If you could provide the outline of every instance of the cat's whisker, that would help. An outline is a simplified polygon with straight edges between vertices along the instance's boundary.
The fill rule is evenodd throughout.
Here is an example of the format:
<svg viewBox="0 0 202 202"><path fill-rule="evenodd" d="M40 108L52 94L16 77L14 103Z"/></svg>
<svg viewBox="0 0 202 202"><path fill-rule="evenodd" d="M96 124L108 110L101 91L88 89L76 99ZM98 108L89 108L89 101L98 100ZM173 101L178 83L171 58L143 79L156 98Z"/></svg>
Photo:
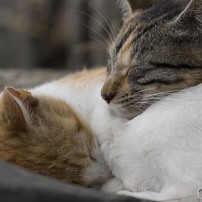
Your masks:
<svg viewBox="0 0 202 202"><path fill-rule="evenodd" d="M129 108L130 112L134 112L136 114L138 112L142 113L143 111L144 110L140 107L137 107L133 108L135 107L131 107Z"/></svg>
<svg viewBox="0 0 202 202"><path fill-rule="evenodd" d="M137 109L141 114L145 109L143 107L138 107ZM137 113L135 109L134 112L136 112Z"/></svg>
<svg viewBox="0 0 202 202"><path fill-rule="evenodd" d="M158 101L151 101L147 102L141 102L138 104L143 105L143 103L145 107L145 105L149 106L154 104ZM144 110L145 110L145 109L144 108Z"/></svg>
<svg viewBox="0 0 202 202"><path fill-rule="evenodd" d="M112 38L115 39L116 38L116 34L115 29L113 26L113 24L110 19L108 15L101 9L100 8L101 11L98 10L98 8L96 8L97 7L88 1L88 4L94 9L96 9L95 10L100 16L100 17L104 18L103 19L106 23L110 30L112 34Z"/></svg>
<svg viewBox="0 0 202 202"><path fill-rule="evenodd" d="M129 102L122 104L122 107L127 107L131 106L135 104L136 104L140 103L139 104L143 103L138 100L134 100L131 102Z"/></svg>
<svg viewBox="0 0 202 202"><path fill-rule="evenodd" d="M124 101L136 99L137 100L140 96L136 94L131 94L133 95L127 95L126 97L126 94L124 98L124 95L120 100L119 98L119 102L124 102ZM124 94L124 93L123 92L123 94Z"/></svg>
<svg viewBox="0 0 202 202"><path fill-rule="evenodd" d="M154 89L152 88L148 88L146 89L142 89L144 90L137 91L137 93L141 93L146 92L151 90L154 91Z"/></svg>
<svg viewBox="0 0 202 202"><path fill-rule="evenodd" d="M114 40L111 35L110 33L104 25L98 20L87 13L81 11L76 9L72 9L75 11L87 16L93 20L101 26L99 27L102 27L109 37L112 43L113 39Z"/></svg>
<svg viewBox="0 0 202 202"><path fill-rule="evenodd" d="M124 97L121 98L123 99L119 99L119 102L123 104L122 105L123 108L134 105L139 105L139 106L143 105L151 105L160 100L164 98L165 98L172 93L177 92L179 92L176 90L169 91L159 92L146 95L142 97L140 91L138 91L135 95L135 93L131 95L128 95ZM153 90L152 88L148 88L141 91L141 92L145 92L148 91ZM122 90L124 95L124 92L121 88L121 92ZM138 108L135 106L134 106L134 108Z"/></svg>
<svg viewBox="0 0 202 202"><path fill-rule="evenodd" d="M137 95L133 101L132 98L130 102L127 102L121 105L123 106L121 107L125 107L133 105L138 105L142 106L140 105L146 105L144 104L149 105L150 105L162 99L163 98L165 97L161 96L163 97L155 97L145 98L138 96L137 98ZM124 100L123 98L121 101L123 103L124 101ZM129 99L125 99L126 100L127 100Z"/></svg>
<svg viewBox="0 0 202 202"><path fill-rule="evenodd" d="M140 100L159 100L163 98L165 98L165 96L161 95L156 96L158 95L155 96L145 97L140 98Z"/></svg>
<svg viewBox="0 0 202 202"><path fill-rule="evenodd" d="M106 44L107 45L109 46L110 44L105 38L104 36L89 26L79 21L75 21L78 23L84 26L89 29L95 33L102 39L103 39L103 40Z"/></svg>
<svg viewBox="0 0 202 202"><path fill-rule="evenodd" d="M120 87L119 91L120 89L120 94L123 94L124 95L122 99L118 100L121 102L125 100L131 99L135 98L136 99L141 96L138 96L143 93L154 89L150 88L149 88L138 91L134 91L134 93L132 94L130 94L126 96L126 94L124 90Z"/></svg>
<svg viewBox="0 0 202 202"><path fill-rule="evenodd" d="M107 45L100 40L90 35L89 37L100 44L106 49L107 49Z"/></svg>
<svg viewBox="0 0 202 202"><path fill-rule="evenodd" d="M164 96L170 95L172 92L157 92L159 93L154 93L147 95L143 96L146 98L153 97L161 95Z"/></svg>

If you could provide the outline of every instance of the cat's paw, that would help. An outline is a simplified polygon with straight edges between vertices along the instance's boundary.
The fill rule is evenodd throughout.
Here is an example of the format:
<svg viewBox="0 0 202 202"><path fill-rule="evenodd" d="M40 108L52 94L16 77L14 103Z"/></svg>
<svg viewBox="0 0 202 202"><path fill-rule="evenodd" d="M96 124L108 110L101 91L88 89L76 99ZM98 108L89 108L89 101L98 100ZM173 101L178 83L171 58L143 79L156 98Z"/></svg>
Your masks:
<svg viewBox="0 0 202 202"><path fill-rule="evenodd" d="M124 189L123 183L118 179L117 178L113 178L111 179L104 184L101 189L101 191L109 193L117 193L119 191Z"/></svg>
<svg viewBox="0 0 202 202"><path fill-rule="evenodd" d="M130 177L129 175L124 176L122 180L123 180L123 184L126 191L127 190L131 192L140 192L144 191L147 187L147 184L146 184L142 182L143 180L135 175L133 172Z"/></svg>
<svg viewBox="0 0 202 202"><path fill-rule="evenodd" d="M131 196L132 194L133 193L127 190L119 190L121 191L117 191L116 194L120 195Z"/></svg>
<svg viewBox="0 0 202 202"><path fill-rule="evenodd" d="M119 191L115 194L122 195L132 197L139 199L141 199L153 201L169 201L167 200L171 201L176 202L176 195L173 195L169 193L170 194L166 193L159 193L150 191L136 192L131 192L127 190L123 190Z"/></svg>

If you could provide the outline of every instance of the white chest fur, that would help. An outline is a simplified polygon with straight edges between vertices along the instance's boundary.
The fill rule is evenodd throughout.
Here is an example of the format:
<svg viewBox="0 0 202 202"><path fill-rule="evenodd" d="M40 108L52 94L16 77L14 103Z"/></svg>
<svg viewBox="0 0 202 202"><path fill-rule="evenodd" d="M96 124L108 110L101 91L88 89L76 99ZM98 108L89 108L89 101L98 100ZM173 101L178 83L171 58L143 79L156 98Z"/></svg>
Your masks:
<svg viewBox="0 0 202 202"><path fill-rule="evenodd" d="M155 193L164 193L163 198L152 198L155 199L167 199L175 197L184 197L194 195L198 189L202 184L202 163L201 159L202 151L202 85L197 86L169 96L153 105L138 117L128 122L112 117L108 116L102 119L103 121L97 126L93 124L94 128L98 136L104 156L114 174L117 178L121 179L126 189L134 192L145 191L151 191Z"/></svg>

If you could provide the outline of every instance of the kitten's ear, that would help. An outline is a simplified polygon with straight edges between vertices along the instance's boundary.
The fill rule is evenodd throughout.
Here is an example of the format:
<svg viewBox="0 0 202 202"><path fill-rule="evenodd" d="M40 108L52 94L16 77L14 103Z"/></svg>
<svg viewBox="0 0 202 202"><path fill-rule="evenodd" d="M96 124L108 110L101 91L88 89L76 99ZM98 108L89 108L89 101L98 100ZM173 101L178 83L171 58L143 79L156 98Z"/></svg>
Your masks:
<svg viewBox="0 0 202 202"><path fill-rule="evenodd" d="M38 100L31 95L31 93L25 90L18 90L11 87L5 87L5 88L2 94L1 101L1 110L3 110L4 118L11 126L15 126L19 128L26 128L31 126L34 119L35 114L37 105L38 105Z"/></svg>
<svg viewBox="0 0 202 202"><path fill-rule="evenodd" d="M194 28L200 28L201 31L202 29L202 0L190 0L190 1L186 7L182 12L177 18L175 21L176 22L181 25L182 25Z"/></svg>
<svg viewBox="0 0 202 202"><path fill-rule="evenodd" d="M121 8L122 8L123 16L126 17L132 14L135 10L139 9L143 9L147 8L151 6L155 3L159 1L160 0L120 0Z"/></svg>

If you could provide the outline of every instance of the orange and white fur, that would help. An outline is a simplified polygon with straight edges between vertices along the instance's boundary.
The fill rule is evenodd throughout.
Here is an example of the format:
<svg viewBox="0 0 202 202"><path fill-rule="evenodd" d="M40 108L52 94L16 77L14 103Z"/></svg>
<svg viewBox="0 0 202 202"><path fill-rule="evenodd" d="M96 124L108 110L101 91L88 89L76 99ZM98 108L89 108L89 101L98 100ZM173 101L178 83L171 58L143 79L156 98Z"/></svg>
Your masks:
<svg viewBox="0 0 202 202"><path fill-rule="evenodd" d="M97 140L88 122L88 118L96 107L100 89L105 77L105 69L99 69L92 71L84 71L70 75L62 79L42 85L33 89L25 90L18 90L11 87L6 87L0 96L0 159L5 160L41 174L53 177L64 181L81 185L94 187L103 183L109 178L111 174L102 157L98 145Z"/></svg>
<svg viewBox="0 0 202 202"><path fill-rule="evenodd" d="M26 91L19 91L12 88L6 88L1 95L1 122L0 129L8 143L16 151L15 155L7 150L6 153L1 148L0 157L8 157L8 161L14 161L19 158L18 164L24 163L23 166L32 165L33 159L33 166L37 165L36 169L43 165L43 160L40 156L45 156L44 158L47 165L40 173L46 172L47 168L53 169L53 173L45 173L53 176L58 170L57 166L59 162L61 171L64 175L59 176L60 179L68 176L68 162L74 164L78 163L83 153L84 165L82 171L77 172L82 181L86 181L90 184L99 181L106 182L102 189L104 191L110 192L159 201L195 196L197 191L202 185L202 174L201 176L202 164L201 158L202 150L202 126L201 122L202 96L202 86L200 85L174 93L158 101L152 105L140 115L131 120L122 119L111 114L110 107L102 100L100 93L105 77L105 69L98 69L100 70L86 71L71 75L63 79L45 84L30 90L30 93ZM71 149L74 148L73 153L66 149L69 140L68 135L75 135L75 131L69 134L73 127L76 122L80 123L76 130L76 136L79 138L72 141ZM10 102L15 103L15 110L11 113L10 108L5 108ZM45 150L39 142L47 142ZM29 154L33 155L34 152L39 154L34 157L29 158ZM114 177L110 179L110 174L108 165ZM20 110L20 116L15 116ZM20 140L15 136L20 134ZM47 152L52 152L47 158ZM74 158L67 158L69 154ZM37 157L41 160L36 163ZM82 140L79 144L75 141ZM66 170L63 168L66 162ZM99 143L96 141L95 134ZM25 152L19 152L20 149ZM80 149L81 153L77 153ZM27 130L29 133L27 137Z"/></svg>
<svg viewBox="0 0 202 202"><path fill-rule="evenodd" d="M65 79L43 85L31 91L34 94L46 94L65 101L89 124L98 141L101 153L115 178L106 181L102 188L103 191L127 195L142 198L160 201L196 196L198 190L202 185L202 178L201 174L202 166L201 156L202 152L202 126L201 122L202 106L202 85L200 85L174 93L158 101L152 105L140 115L131 120L129 120L114 116L110 109L110 105L107 105L102 99L100 95L101 88L105 79L105 71L102 69L86 72L71 75ZM102 158L98 155L97 159Z"/></svg>

